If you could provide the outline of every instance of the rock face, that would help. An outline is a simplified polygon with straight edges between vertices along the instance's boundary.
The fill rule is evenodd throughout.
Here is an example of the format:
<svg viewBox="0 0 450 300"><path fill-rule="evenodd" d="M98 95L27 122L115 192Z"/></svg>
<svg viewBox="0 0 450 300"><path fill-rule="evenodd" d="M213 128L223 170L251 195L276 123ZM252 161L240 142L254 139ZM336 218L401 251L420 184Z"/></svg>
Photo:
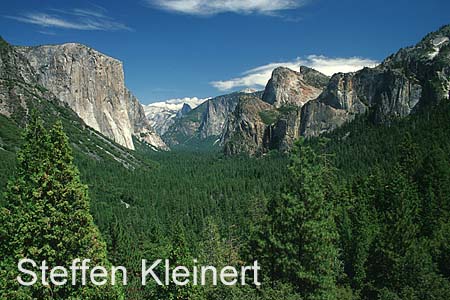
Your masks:
<svg viewBox="0 0 450 300"><path fill-rule="evenodd" d="M301 120L301 136L316 136L334 129L351 120L358 114L369 112L374 122L381 123L387 123L394 119L404 117L425 106L449 97L450 61L450 26L445 26L438 31L430 34L415 46L403 49L388 58L375 68L366 68L355 73L341 74L335 74L324 92L317 99L306 104L302 112Z"/></svg>
<svg viewBox="0 0 450 300"><path fill-rule="evenodd" d="M206 102L205 105L205 111L203 115L199 130L200 137L204 139L213 136L220 136L223 132L225 123L230 113L234 111L238 102L240 98L241 93L237 93L229 95L220 96Z"/></svg>
<svg viewBox="0 0 450 300"><path fill-rule="evenodd" d="M286 105L292 105L302 107L305 103L318 97L328 82L328 77L315 70L306 67L302 67L299 72L283 67L279 67L274 70L264 92L262 99L266 102L273 105L277 108Z"/></svg>
<svg viewBox="0 0 450 300"><path fill-rule="evenodd" d="M130 101L136 101L135 96L131 97L124 83L124 75L122 63L118 60L105 55L91 48L75 43L67 43L69 44L33 47L17 47L18 51L27 58L37 75L39 83L51 91L60 99L69 105L80 117L86 124L127 148L134 149L132 135L139 135L144 131L150 135L155 135L142 120L130 120L130 116L134 113L127 111L131 107L137 108L138 103L130 104ZM136 124L142 124L143 128L137 128ZM148 140L159 139L155 136ZM162 144L154 146L159 148Z"/></svg>
<svg viewBox="0 0 450 300"><path fill-rule="evenodd" d="M145 143L156 150L161 150L170 151L169 147L165 144L161 138L155 131L150 124L150 122L147 118L143 107L135 96L127 89L125 94L126 102L128 105L127 109L129 120L133 127L133 133L136 138Z"/></svg>
<svg viewBox="0 0 450 300"><path fill-rule="evenodd" d="M164 141L170 145L178 145L194 139L202 141L209 139L214 139L213 143L222 136L226 122L231 113L234 111L241 95L249 95L253 96L258 93L246 93L238 92L210 99L185 114L180 118L176 120L163 136Z"/></svg>
<svg viewBox="0 0 450 300"><path fill-rule="evenodd" d="M176 116L177 118L181 118L184 114L185 115L191 111L192 109L190 105L186 103L183 103L183 105L181 109L177 112Z"/></svg>
<svg viewBox="0 0 450 300"><path fill-rule="evenodd" d="M144 110L147 117L150 122L150 124L160 136L163 136L174 123L178 119L187 114L191 110L195 108L210 98L202 99L196 97L192 98L172 99L162 102L157 102L144 106Z"/></svg>
<svg viewBox="0 0 450 300"><path fill-rule="evenodd" d="M299 73L285 68L274 69L273 75L266 88L263 99L273 106L271 118L266 118L263 143L258 143L260 148L255 151L255 142L245 136L243 128L252 128L248 125L240 127L236 118L232 119L234 123L228 126L228 131L236 130L236 134L229 132L224 136L225 152L229 154L235 154L241 151L252 153L264 153L271 149L287 150L291 147L294 140L301 136L316 136L331 131L352 120L358 115L365 114L374 122L385 124L408 115L422 108L450 98L450 26L445 26L436 32L429 34L416 46L403 49L387 58L375 68L365 68L357 72L336 74L330 79L316 71L302 66ZM244 120L248 122L252 119L247 116ZM237 145L240 143L250 143L251 145ZM231 140L233 147L227 146ZM260 125L256 116L254 121ZM236 136L244 136L238 140ZM258 125L258 132L262 131Z"/></svg>
<svg viewBox="0 0 450 300"><path fill-rule="evenodd" d="M0 78L5 79L17 80L24 82L37 82L37 77L33 69L30 65L25 56L20 53L14 49L14 47L10 45L4 40L0 36Z"/></svg>
<svg viewBox="0 0 450 300"><path fill-rule="evenodd" d="M0 38L0 115L7 116L1 123L11 130L19 132L28 122L31 109L36 111L46 125L52 125L56 119L61 119L74 151L79 154L94 160L103 160L119 164L128 169L134 169L143 165L142 161L125 148L113 142L90 127L64 102L59 99L49 90L39 84L38 77L25 56L12 46ZM4 136L0 136L0 148L5 151L15 152L17 148L12 139L7 135L5 140Z"/></svg>
<svg viewBox="0 0 450 300"><path fill-rule="evenodd" d="M34 83L37 82L37 78L32 67L29 64L26 58L17 51L0 37L0 114L10 117L14 113L20 110L24 112L28 109L26 103L22 90L14 82L21 83L30 82Z"/></svg>
<svg viewBox="0 0 450 300"><path fill-rule="evenodd" d="M269 130L264 120L264 113L269 114L274 111L274 107L256 97L249 95L240 95L238 98L238 104L228 119L221 138L224 148L225 153L229 155L233 155L242 153L246 153L252 155L259 154L260 151L266 147L267 137Z"/></svg>
<svg viewBox="0 0 450 300"><path fill-rule="evenodd" d="M274 149L279 150L283 152L287 151L293 146L295 141L300 137L300 130L299 132L300 124L301 108L297 107L288 107L285 109L278 109L279 114L275 122L268 126L268 133L267 142L265 146L264 152Z"/></svg>

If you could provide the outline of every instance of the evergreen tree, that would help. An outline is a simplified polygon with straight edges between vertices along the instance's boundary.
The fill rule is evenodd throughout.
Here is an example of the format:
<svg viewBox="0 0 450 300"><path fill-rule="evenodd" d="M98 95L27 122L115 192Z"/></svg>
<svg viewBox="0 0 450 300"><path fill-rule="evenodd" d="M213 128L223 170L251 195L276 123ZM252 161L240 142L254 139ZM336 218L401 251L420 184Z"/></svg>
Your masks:
<svg viewBox="0 0 450 300"><path fill-rule="evenodd" d="M336 280L339 268L338 259L338 251L336 245L338 237L333 213L333 203L328 199L326 188L329 184L329 167L325 155L316 153L310 146L305 145L304 141L300 141L297 145L293 154L290 169L290 173L292 181L289 187L290 191L272 202L269 206L270 221L269 238L267 251L271 256L270 262L271 266L272 278L288 282L296 286L300 294L304 295L305 299L336 299Z"/></svg>
<svg viewBox="0 0 450 300"><path fill-rule="evenodd" d="M178 266L184 266L191 270L194 264L194 260L187 242L184 228L178 220L172 228L172 234L173 239L168 247L167 258L169 260L172 270L169 272L172 273L173 269ZM199 287L193 285L192 281L185 285L177 285L170 279L169 285L158 286L156 298L158 299L177 300L186 300L201 299Z"/></svg>
<svg viewBox="0 0 450 300"><path fill-rule="evenodd" d="M68 284L60 286L50 284L46 286L38 283L30 287L21 287L16 279L18 261L23 258L30 258L39 263L45 260L50 267L61 266L69 267L74 258L91 259L91 265L101 265L107 268L109 264L106 257L106 247L89 211L90 204L86 186L81 183L77 169L73 164L72 155L67 136L63 132L61 122L57 123L49 133L40 119L33 115L24 135L25 142L18 155L18 166L16 178L9 183L5 197L5 204L0 213L1 220L0 227L1 240L0 255L2 257L0 294L5 299L123 299L120 289L107 285L100 287L89 285L85 286Z"/></svg>
<svg viewBox="0 0 450 300"><path fill-rule="evenodd" d="M240 261L238 253L238 249L233 243L233 241L222 238L217 225L212 218L207 218L205 229L203 233L203 240L200 245L201 247L201 253L200 260L204 266L205 265L215 266L219 270L226 266L232 266L239 267ZM221 284L214 286L211 284L212 280L212 276L209 272L207 280L209 284L203 288L205 295L205 299L214 300L230 299L235 292L236 294L236 286L225 286Z"/></svg>

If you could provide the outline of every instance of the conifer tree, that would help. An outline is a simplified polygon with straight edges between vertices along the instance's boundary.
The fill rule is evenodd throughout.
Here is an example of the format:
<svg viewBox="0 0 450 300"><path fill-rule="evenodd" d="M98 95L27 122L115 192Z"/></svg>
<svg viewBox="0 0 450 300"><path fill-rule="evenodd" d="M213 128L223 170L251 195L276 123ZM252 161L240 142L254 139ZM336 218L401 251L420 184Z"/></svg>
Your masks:
<svg viewBox="0 0 450 300"><path fill-rule="evenodd" d="M333 213L333 205L327 196L327 188L329 184L328 165L326 157L318 154L309 146L305 145L303 140L296 145L290 168L291 183L289 192L270 204L269 208L271 225L267 252L271 252L272 277L293 284L306 299L336 299L336 280L338 269L337 233Z"/></svg>
<svg viewBox="0 0 450 300"><path fill-rule="evenodd" d="M173 226L171 235L173 237L171 242L168 246L167 256L166 256L170 263L171 271L178 266L184 266L191 270L194 264L194 258L192 255L186 239L185 231L179 220ZM171 278L170 279L169 285L158 286L156 293L157 299L178 300L186 300L201 299L199 287L193 285L192 281L190 281L185 285L178 285L173 282ZM161 269L162 265L160 265L160 274L164 274Z"/></svg>
<svg viewBox="0 0 450 300"><path fill-rule="evenodd" d="M81 284L56 286L51 283L45 286L39 282L31 287L21 287L16 279L18 275L17 264L21 258L30 258L39 263L45 260L50 267L61 266L68 267L74 258L91 259L91 265L100 265L108 268L109 264L106 257L106 247L89 211L90 203L86 186L81 183L77 169L74 164L67 136L63 132L61 121L57 123L49 133L46 129L41 119L33 114L24 135L24 144L18 154L18 164L16 177L9 183L5 197L5 204L0 213L0 233L1 237L0 256L2 257L0 295L8 299L122 299L123 295L119 288L108 285L101 287L90 285L82 286Z"/></svg>

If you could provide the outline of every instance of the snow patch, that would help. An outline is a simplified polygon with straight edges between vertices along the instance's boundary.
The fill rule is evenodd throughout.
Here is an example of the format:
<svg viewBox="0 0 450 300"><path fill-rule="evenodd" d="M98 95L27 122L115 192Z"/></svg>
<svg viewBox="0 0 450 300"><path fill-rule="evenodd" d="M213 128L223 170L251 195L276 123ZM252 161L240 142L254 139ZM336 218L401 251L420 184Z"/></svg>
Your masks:
<svg viewBox="0 0 450 300"><path fill-rule="evenodd" d="M247 88L240 91L240 93L243 93L250 94L258 92L258 90L256 89L251 88Z"/></svg>
<svg viewBox="0 0 450 300"><path fill-rule="evenodd" d="M184 104L188 105L193 109L194 109L203 103L212 98L200 98L195 97L191 98L186 98L172 99L165 101L152 103L148 105L144 106L144 110L147 117L150 122L150 125L156 130L159 135L163 135L174 122L178 112L182 109Z"/></svg>
<svg viewBox="0 0 450 300"><path fill-rule="evenodd" d="M160 110L161 111L174 110L178 111L182 108L184 104L187 104L193 109L211 98L199 98L195 97L191 98L188 97L184 98L170 99L165 101L152 103L148 105L144 106L144 108L146 115L149 113Z"/></svg>

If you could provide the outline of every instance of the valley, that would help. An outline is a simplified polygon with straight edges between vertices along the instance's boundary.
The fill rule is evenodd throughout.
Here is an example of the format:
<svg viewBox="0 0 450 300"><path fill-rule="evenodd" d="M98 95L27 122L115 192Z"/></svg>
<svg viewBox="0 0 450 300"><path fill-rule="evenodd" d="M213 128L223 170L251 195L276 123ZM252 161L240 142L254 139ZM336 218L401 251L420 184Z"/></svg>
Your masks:
<svg viewBox="0 0 450 300"><path fill-rule="evenodd" d="M69 217L58 210L76 197L60 202L50 202L54 194L46 180L60 177L59 165L76 184L87 184L88 193L73 193L85 199L84 211L96 245L101 249L98 259L108 264L126 266L129 276L127 285L86 299L265 299L337 299L341 300L446 299L450 291L450 122L450 24L427 35L417 45L399 50L375 67L329 77L303 65L299 70L276 68L264 91L244 90L211 98L179 99L144 107L125 85L122 63L91 48L78 44L31 47L14 46L0 40L0 219L1 256L7 258L0 264L5 280L0 281L0 296L13 295L20 299L31 299L45 295L45 299L62 299L79 291L52 286L56 297L45 287L27 290L11 281L15 257L70 250L56 241L52 234L62 227L55 216ZM173 264L192 269L194 261L221 269L228 266L239 269L258 261L261 267L261 286L172 285L141 284L141 263L144 258L151 262L166 257ZM46 229L47 234L29 234L28 240L20 240L16 230L35 232ZM29 217L27 211L35 212L29 224L16 224L16 218ZM55 179L55 191L67 195ZM32 134L46 129L49 137ZM34 154L44 156L41 165ZM43 247L27 247L32 241ZM53 147L46 150L38 147L48 144ZM64 238L77 240L75 234ZM60 120L64 135L58 128ZM162 271L162 264L154 269Z"/></svg>

